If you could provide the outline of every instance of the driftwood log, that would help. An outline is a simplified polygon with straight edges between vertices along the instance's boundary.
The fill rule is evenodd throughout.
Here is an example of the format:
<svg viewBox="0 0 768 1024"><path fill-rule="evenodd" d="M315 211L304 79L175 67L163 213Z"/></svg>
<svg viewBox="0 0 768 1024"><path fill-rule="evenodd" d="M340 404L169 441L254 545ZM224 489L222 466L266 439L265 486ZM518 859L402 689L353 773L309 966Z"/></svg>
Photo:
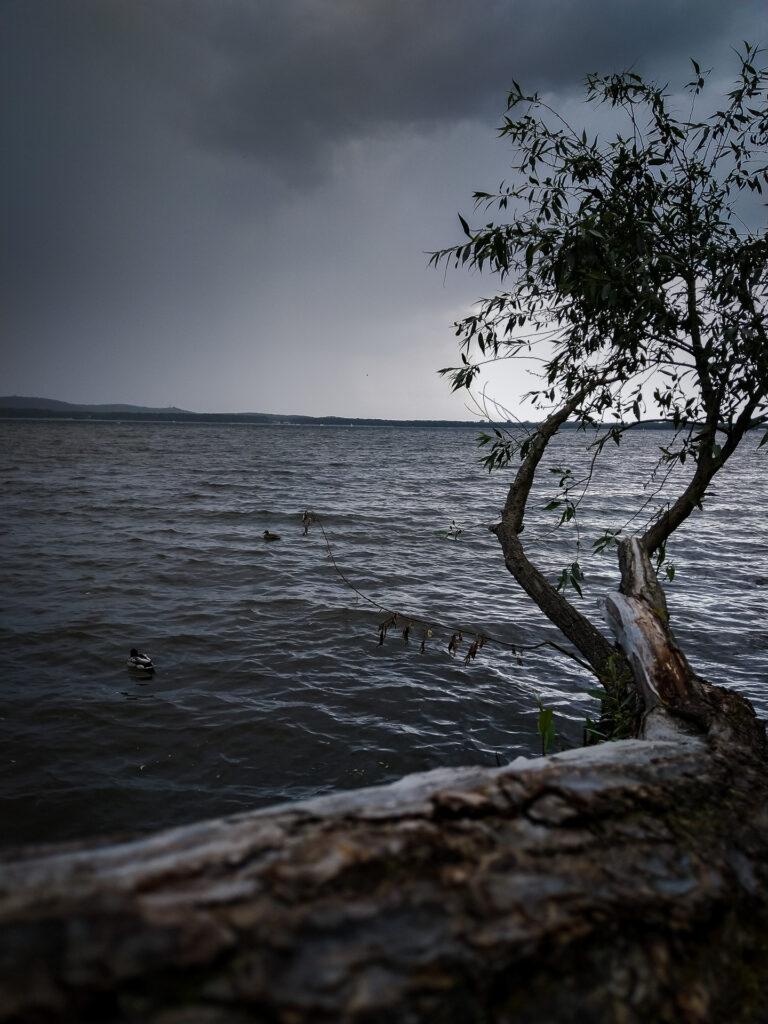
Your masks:
<svg viewBox="0 0 768 1024"><path fill-rule="evenodd" d="M185 827L129 842L10 852L0 861L0 1021L86 1021L167 1024L382 1022L653 1024L751 1024L768 1021L768 790L764 731L746 702L695 677L669 634L665 607L651 590L643 550L625 547L623 595L610 599L609 612L644 697L644 737L491 768L441 769L395 783Z"/></svg>

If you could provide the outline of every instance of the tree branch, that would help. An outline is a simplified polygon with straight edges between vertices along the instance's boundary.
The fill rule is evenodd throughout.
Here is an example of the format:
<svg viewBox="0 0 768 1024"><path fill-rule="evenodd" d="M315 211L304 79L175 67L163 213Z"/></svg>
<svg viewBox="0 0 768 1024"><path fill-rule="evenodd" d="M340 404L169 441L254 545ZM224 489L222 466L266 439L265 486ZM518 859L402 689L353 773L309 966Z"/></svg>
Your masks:
<svg viewBox="0 0 768 1024"><path fill-rule="evenodd" d="M528 559L519 538L524 528L524 514L536 471L547 445L559 428L580 404L595 385L582 389L551 415L538 427L514 480L510 486L500 523L492 528L501 545L506 567L520 585L548 617L574 645L599 675L604 669L607 659L616 653L615 648L592 623L565 598Z"/></svg>

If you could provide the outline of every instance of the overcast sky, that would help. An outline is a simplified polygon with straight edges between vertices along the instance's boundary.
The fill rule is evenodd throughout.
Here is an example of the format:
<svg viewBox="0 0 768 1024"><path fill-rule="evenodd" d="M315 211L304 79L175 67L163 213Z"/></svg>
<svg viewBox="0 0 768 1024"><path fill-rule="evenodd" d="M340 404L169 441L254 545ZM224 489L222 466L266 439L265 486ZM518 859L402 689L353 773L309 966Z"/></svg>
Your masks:
<svg viewBox="0 0 768 1024"><path fill-rule="evenodd" d="M471 416L435 370L457 360L452 323L494 287L493 279L427 269L428 251L459 241L458 210L471 219L473 189L492 189L503 177L512 155L496 134L513 78L573 112L588 71L633 70L675 85L689 78L689 56L730 80L735 69L731 46L766 40L767 0L0 0L0 328L0 394L36 395L76 402L120 402L208 411L246 411L418 418ZM508 377L499 396L514 407L514 378Z"/></svg>

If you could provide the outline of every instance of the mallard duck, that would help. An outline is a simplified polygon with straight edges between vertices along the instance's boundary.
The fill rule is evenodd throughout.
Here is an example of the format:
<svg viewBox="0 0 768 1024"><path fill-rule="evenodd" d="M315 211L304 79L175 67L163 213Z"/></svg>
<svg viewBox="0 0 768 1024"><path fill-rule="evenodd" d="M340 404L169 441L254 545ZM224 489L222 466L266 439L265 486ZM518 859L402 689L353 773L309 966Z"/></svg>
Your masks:
<svg viewBox="0 0 768 1024"><path fill-rule="evenodd" d="M149 673L154 672L154 666L152 660L148 655L139 653L136 648L131 648L127 664L130 670L145 672Z"/></svg>
<svg viewBox="0 0 768 1024"><path fill-rule="evenodd" d="M281 539L280 535L273 533L268 530L265 530L263 536L265 541L277 541Z"/></svg>

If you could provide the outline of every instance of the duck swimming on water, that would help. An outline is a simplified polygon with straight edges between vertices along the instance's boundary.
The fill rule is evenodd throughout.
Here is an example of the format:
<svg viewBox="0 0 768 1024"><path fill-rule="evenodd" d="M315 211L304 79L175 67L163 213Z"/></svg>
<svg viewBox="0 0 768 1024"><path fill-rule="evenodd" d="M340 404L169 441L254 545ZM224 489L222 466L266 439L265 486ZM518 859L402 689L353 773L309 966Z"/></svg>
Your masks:
<svg viewBox="0 0 768 1024"><path fill-rule="evenodd" d="M270 532L269 530L265 530L263 534L264 540L269 541L277 541L281 539L280 535Z"/></svg>
<svg viewBox="0 0 768 1024"><path fill-rule="evenodd" d="M129 669L149 673L154 672L154 666L152 660L148 655L140 653L136 648L131 648L127 664Z"/></svg>

